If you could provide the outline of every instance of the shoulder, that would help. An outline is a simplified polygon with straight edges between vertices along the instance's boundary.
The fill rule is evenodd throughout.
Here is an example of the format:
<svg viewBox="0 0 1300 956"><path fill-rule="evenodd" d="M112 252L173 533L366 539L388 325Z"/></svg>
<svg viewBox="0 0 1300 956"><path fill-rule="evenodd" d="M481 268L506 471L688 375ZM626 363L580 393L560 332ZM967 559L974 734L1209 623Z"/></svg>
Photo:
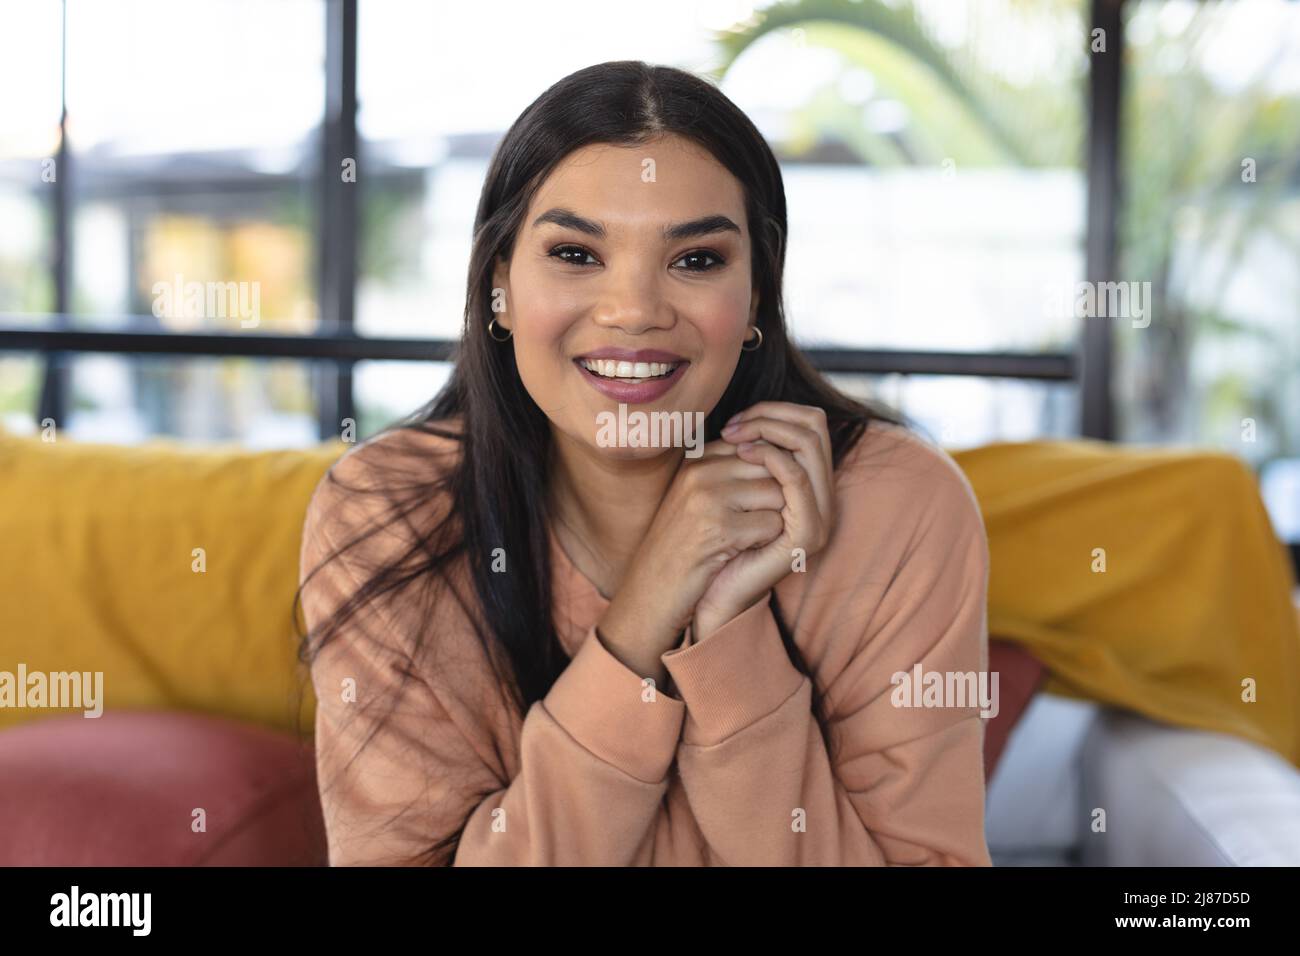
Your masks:
<svg viewBox="0 0 1300 956"><path fill-rule="evenodd" d="M480 714L498 706L496 673L485 654L469 611L475 598L462 558L455 556L455 537L459 532L447 483L462 448L460 423L438 422L435 428L399 428L380 433L342 454L318 484L306 516L300 558L300 581L304 619L316 645L311 666L319 686L337 686L335 678L365 672L382 688L378 696L401 696L410 676L448 702Z"/></svg>
<svg viewBox="0 0 1300 956"><path fill-rule="evenodd" d="M885 689L887 676L925 659L932 669L963 670L980 667L986 617L989 559L983 520L970 483L955 461L942 449L909 428L874 421L836 469L836 519L829 542L808 563L809 576L799 595L797 614L804 620L811 660L819 660L827 687L840 680L848 688L860 680Z"/></svg>
<svg viewBox="0 0 1300 956"><path fill-rule="evenodd" d="M843 547L854 541L872 540L903 548L900 558L923 544L940 551L963 544L986 552L987 543L979 504L967 476L948 453L911 428L874 420L844 457L836 471L837 535Z"/></svg>
<svg viewBox="0 0 1300 956"><path fill-rule="evenodd" d="M348 449L324 474L315 488L307 508L304 525L303 562L305 567L309 551L347 547L350 542L370 532L380 532L365 546L368 551L393 550L399 540L390 526L399 523L410 526L412 505L423 504L427 510L435 510L436 497L430 494L451 471L460 451L458 421L430 426L393 428ZM394 518L404 513L409 520L394 523Z"/></svg>
<svg viewBox="0 0 1300 956"><path fill-rule="evenodd" d="M460 432L459 423L438 423L429 425L392 428L360 443L343 454L334 464L322 480L321 485L349 483L365 487L373 487L406 470L436 468L458 453L461 441L451 436Z"/></svg>

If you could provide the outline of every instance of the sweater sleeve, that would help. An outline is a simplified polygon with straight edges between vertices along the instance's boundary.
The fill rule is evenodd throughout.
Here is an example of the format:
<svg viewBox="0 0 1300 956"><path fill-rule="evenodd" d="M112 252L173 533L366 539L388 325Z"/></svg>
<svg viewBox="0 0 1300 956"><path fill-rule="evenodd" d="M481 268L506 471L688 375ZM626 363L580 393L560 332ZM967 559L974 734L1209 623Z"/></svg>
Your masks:
<svg viewBox="0 0 1300 956"><path fill-rule="evenodd" d="M811 709L811 682L790 663L767 597L713 631L662 658L687 709L677 764L690 803L715 862L728 865L990 865L984 834L984 783L980 705L909 708L895 706L891 676L919 664L923 671L975 673L987 667L987 543L976 503L960 481L927 499L925 523L874 608L830 608L818 617L834 622L833 643L847 642L846 662L826 692L828 719L841 748L833 765ZM860 551L867 536L848 526L839 537L843 549L822 561L834 577L821 581L817 594L842 596L854 590L853 568L861 579L880 576L880 569L861 573L872 557Z"/></svg>
<svg viewBox="0 0 1300 956"><path fill-rule="evenodd" d="M457 865L624 865L647 861L685 714L683 702L664 693L644 691L641 679L608 651L594 628L545 697L531 706L521 723L518 761L509 757L512 717L480 703L493 696L477 690L495 682L484 662L467 651L439 656L440 665L458 667L433 682L397 645L409 637L388 608L365 605L322 647L310 666L317 698L316 731L317 771L331 865L416 865L427 862ZM309 628L317 628L364 580L345 554L323 564L303 587L303 611ZM304 576L334 551L323 495L318 494L309 510L301 553ZM474 643L463 634L445 630L437 638L463 650Z"/></svg>

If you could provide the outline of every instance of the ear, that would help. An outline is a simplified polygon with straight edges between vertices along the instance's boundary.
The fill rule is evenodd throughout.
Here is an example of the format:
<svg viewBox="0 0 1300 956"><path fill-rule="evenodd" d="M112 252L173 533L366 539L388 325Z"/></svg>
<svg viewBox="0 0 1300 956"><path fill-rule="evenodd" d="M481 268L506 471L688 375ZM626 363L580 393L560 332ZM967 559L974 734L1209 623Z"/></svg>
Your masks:
<svg viewBox="0 0 1300 956"><path fill-rule="evenodd" d="M491 284L491 293L489 299L489 307L498 297L496 290L500 289L504 291L502 295L506 311L493 314L499 327L512 330L512 321L510 317L511 305L509 279L509 267L510 263L508 259L499 255L495 258Z"/></svg>
<svg viewBox="0 0 1300 956"><path fill-rule="evenodd" d="M751 300L749 323L751 325L755 324L760 300L758 293L753 293Z"/></svg>

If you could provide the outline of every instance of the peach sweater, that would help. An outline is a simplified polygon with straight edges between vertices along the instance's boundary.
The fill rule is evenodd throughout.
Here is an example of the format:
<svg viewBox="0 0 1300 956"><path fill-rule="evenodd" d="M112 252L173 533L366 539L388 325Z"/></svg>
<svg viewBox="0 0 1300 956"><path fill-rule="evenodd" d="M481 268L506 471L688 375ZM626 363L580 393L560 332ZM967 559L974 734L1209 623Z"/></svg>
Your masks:
<svg viewBox="0 0 1300 956"><path fill-rule="evenodd" d="M895 672L978 672L987 668L987 545L978 505L964 475L943 451L897 426L874 422L835 473L839 521L827 546L774 588L804 659L816 675L842 747L833 767L810 707L811 684L789 661L766 598L697 643L688 629L681 645L662 656L674 693L643 689L642 679L606 650L595 630L608 603L551 536L555 625L570 662L544 698L522 718L502 705L486 659L457 601L420 602L404 592L363 609L314 661L317 761L331 865L410 864L415 854L464 826L454 865L990 865L984 832L983 726L979 706L900 707L893 700ZM302 547L303 577L374 517L374 504L324 479L310 502ZM384 561L411 544L409 534L388 529L327 565L302 589L305 618L312 628L355 589L370 561ZM391 461L398 449L432 464L454 441L398 431L353 448L331 469L347 484L382 482L373 466ZM393 651L394 644L421 621L432 621L437 644L412 667ZM357 754L380 714L387 718Z"/></svg>

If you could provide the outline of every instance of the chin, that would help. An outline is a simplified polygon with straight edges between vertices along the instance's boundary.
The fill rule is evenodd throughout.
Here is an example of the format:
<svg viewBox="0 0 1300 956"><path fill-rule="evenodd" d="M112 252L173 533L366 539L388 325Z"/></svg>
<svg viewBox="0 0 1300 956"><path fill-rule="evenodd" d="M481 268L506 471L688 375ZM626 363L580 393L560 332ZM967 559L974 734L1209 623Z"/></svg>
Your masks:
<svg viewBox="0 0 1300 956"><path fill-rule="evenodd" d="M607 447L592 443L591 446L596 452L609 459L623 461L648 460L671 453L676 449L668 447L641 447L613 446Z"/></svg>

